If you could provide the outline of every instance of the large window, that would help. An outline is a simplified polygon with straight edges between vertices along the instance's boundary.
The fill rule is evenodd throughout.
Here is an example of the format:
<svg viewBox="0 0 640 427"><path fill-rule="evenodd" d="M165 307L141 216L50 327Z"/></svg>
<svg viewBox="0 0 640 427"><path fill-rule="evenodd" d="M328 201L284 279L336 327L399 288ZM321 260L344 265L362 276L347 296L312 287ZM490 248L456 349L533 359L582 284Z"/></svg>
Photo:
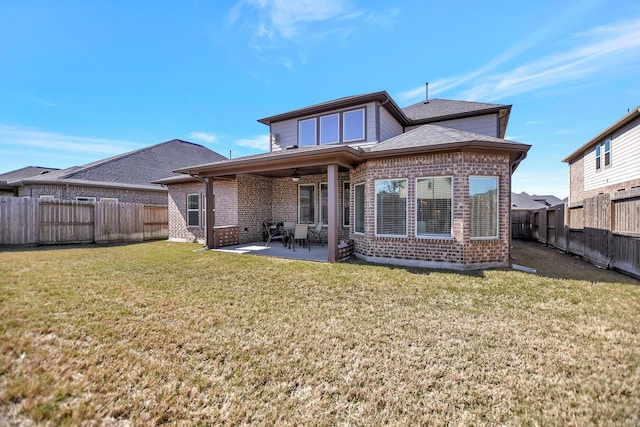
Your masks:
<svg viewBox="0 0 640 427"><path fill-rule="evenodd" d="M316 145L316 118L301 120L298 123L299 131L298 145L303 146Z"/></svg>
<svg viewBox="0 0 640 427"><path fill-rule="evenodd" d="M187 227L196 227L200 226L200 194L187 194Z"/></svg>
<svg viewBox="0 0 640 427"><path fill-rule="evenodd" d="M298 121L298 146L307 146L321 144L331 144L343 142L352 142L365 140L365 108L358 109L309 118Z"/></svg>
<svg viewBox="0 0 640 427"><path fill-rule="evenodd" d="M315 197L315 184L301 184L298 188L298 223L314 223L315 219L314 217L315 207L314 203Z"/></svg>
<svg viewBox="0 0 640 427"><path fill-rule="evenodd" d="M347 228L350 224L350 182L343 182L343 226Z"/></svg>
<svg viewBox="0 0 640 427"><path fill-rule="evenodd" d="M452 200L452 177L435 177L433 178L418 178L416 182L416 227L418 236L426 236L430 235L445 236L451 236Z"/></svg>
<svg viewBox="0 0 640 427"><path fill-rule="evenodd" d="M469 180L470 212L470 238L498 238L498 177L472 176Z"/></svg>
<svg viewBox="0 0 640 427"><path fill-rule="evenodd" d="M320 203L321 207L320 211L321 217L321 221L323 225L328 225L328 183L320 183Z"/></svg>
<svg viewBox="0 0 640 427"><path fill-rule="evenodd" d="M320 144L330 144L339 142L339 114L333 114L329 115L320 117Z"/></svg>
<svg viewBox="0 0 640 427"><path fill-rule="evenodd" d="M392 179L390 180L378 180L375 182L376 198L376 235L383 235L406 236L407 210L407 179Z"/></svg>
<svg viewBox="0 0 640 427"><path fill-rule="evenodd" d="M357 109L359 110L348 111L343 113L343 141L345 142L356 141L365 139L365 109Z"/></svg>
<svg viewBox="0 0 640 427"><path fill-rule="evenodd" d="M354 231L357 233L364 233L365 229L364 222L365 218L364 193L364 184L354 184Z"/></svg>

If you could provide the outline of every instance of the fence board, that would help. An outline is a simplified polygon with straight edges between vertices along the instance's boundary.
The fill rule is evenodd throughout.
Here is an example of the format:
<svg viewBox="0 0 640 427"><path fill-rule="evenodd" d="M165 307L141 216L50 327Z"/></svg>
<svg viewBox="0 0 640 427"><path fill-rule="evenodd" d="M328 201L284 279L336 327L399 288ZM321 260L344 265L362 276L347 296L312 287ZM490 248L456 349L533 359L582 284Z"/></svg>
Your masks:
<svg viewBox="0 0 640 427"><path fill-rule="evenodd" d="M612 198L608 193L584 200L581 205L576 205L566 208L562 205L551 208L531 211L532 239L557 247L570 253L578 255L597 265L609 268L614 268L635 276L640 277L640 189L633 189L616 195ZM526 222L526 216L520 213L512 216L512 230L516 230L527 225L515 223L519 220ZM514 231L513 237L517 236Z"/></svg>
<svg viewBox="0 0 640 427"><path fill-rule="evenodd" d="M164 206L145 206L141 204L104 202L51 201L28 198L0 197L0 245L49 244L104 242L137 241L168 238L168 208Z"/></svg>

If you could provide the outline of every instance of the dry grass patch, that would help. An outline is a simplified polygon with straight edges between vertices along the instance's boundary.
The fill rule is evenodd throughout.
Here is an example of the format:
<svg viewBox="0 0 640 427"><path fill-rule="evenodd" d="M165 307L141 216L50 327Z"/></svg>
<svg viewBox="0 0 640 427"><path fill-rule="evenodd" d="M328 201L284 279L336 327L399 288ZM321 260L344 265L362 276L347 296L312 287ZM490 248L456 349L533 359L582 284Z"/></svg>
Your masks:
<svg viewBox="0 0 640 427"><path fill-rule="evenodd" d="M629 283L562 280L505 270L468 274L418 271L354 264L326 264L209 252L191 252L196 246L160 242L123 246L0 252L0 421L51 424L162 424L166 423L255 424L474 424L637 425L640 421L640 287Z"/></svg>

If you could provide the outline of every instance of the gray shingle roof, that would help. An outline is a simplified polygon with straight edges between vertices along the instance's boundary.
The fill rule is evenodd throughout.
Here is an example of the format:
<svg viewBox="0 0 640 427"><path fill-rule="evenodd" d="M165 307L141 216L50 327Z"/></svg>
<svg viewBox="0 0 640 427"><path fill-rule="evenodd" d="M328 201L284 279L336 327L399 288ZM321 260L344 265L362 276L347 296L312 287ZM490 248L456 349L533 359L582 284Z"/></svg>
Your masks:
<svg viewBox="0 0 640 427"><path fill-rule="evenodd" d="M440 145L444 145L468 142L473 141L501 144L505 143L521 145L525 150L528 145L517 143L494 137L479 134L436 125L422 125L422 126L384 141L371 147L366 148L365 150L371 152L392 150Z"/></svg>
<svg viewBox="0 0 640 427"><path fill-rule="evenodd" d="M53 171L59 170L55 168L50 168L34 166L28 166L23 168L8 172L0 175L0 181L12 181L25 179L49 173Z"/></svg>
<svg viewBox="0 0 640 427"><path fill-rule="evenodd" d="M490 112L510 108L510 105L500 104L494 104L464 101L441 99L436 98L426 102L422 101L418 103L408 106L402 109L405 114L413 121L418 121L450 118L467 115L470 113Z"/></svg>
<svg viewBox="0 0 640 427"><path fill-rule="evenodd" d="M25 178L31 183L57 181L87 184L94 182L143 186L158 186L151 183L165 177L177 175L174 170L191 165L206 162L214 162L227 159L225 157L203 146L178 139L169 141L94 162L78 167L74 167L63 170L53 171L48 174Z"/></svg>
<svg viewBox="0 0 640 427"><path fill-rule="evenodd" d="M511 198L511 205L513 209L541 209L546 207L545 205L534 200L525 192L519 193L513 193L512 191Z"/></svg>

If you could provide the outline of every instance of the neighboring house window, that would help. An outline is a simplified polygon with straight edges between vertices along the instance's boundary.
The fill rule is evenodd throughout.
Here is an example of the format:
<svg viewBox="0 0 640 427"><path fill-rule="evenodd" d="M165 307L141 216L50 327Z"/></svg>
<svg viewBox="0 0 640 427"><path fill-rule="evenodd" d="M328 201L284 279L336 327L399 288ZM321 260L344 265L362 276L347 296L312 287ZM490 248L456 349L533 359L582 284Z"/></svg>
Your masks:
<svg viewBox="0 0 640 427"><path fill-rule="evenodd" d="M320 144L330 144L339 142L339 114L333 114L329 115L320 117Z"/></svg>
<svg viewBox="0 0 640 427"><path fill-rule="evenodd" d="M91 197L79 196L75 198L76 201L89 202L94 202L96 201L96 197Z"/></svg>
<svg viewBox="0 0 640 427"><path fill-rule="evenodd" d="M418 236L426 236L430 235L445 236L451 236L452 200L452 177L436 177L434 178L418 178L416 185L416 218L417 222L416 227Z"/></svg>
<svg viewBox="0 0 640 427"><path fill-rule="evenodd" d="M40 200L49 201L54 201L55 199L56 198L52 195L40 195L39 198Z"/></svg>
<svg viewBox="0 0 640 427"><path fill-rule="evenodd" d="M364 193L364 184L360 183L354 185L354 231L357 233L365 233L364 219L365 221Z"/></svg>
<svg viewBox="0 0 640 427"><path fill-rule="evenodd" d="M196 227L200 226L200 194L187 194L187 227Z"/></svg>
<svg viewBox="0 0 640 427"><path fill-rule="evenodd" d="M376 235L406 236L407 208L407 179L392 179L390 180L376 180L375 184L376 196Z"/></svg>
<svg viewBox="0 0 640 427"><path fill-rule="evenodd" d="M310 119L300 120L298 123L299 130L298 128L298 145L303 146L316 145L316 121L315 117Z"/></svg>
<svg viewBox="0 0 640 427"><path fill-rule="evenodd" d="M609 138L603 142L597 145L595 150L596 160L596 170L600 170L603 165L603 161L602 157L604 157L604 166L610 166L611 162L611 142Z"/></svg>
<svg viewBox="0 0 640 427"><path fill-rule="evenodd" d="M343 227L348 227L350 224L350 182L343 182Z"/></svg>
<svg viewBox="0 0 640 427"><path fill-rule="evenodd" d="M100 200L101 202L105 202L118 203L118 198L113 198L103 197Z"/></svg>
<svg viewBox="0 0 640 427"><path fill-rule="evenodd" d="M356 109L358 110L348 111L343 113L343 141L345 142L356 141L365 139L365 111L363 107L362 109Z"/></svg>
<svg viewBox="0 0 640 427"><path fill-rule="evenodd" d="M470 222L470 238L498 238L498 177L474 176L469 177Z"/></svg>
<svg viewBox="0 0 640 427"><path fill-rule="evenodd" d="M328 183L320 183L320 204L321 208L320 211L321 217L321 221L323 225L328 225Z"/></svg>
<svg viewBox="0 0 640 427"><path fill-rule="evenodd" d="M315 208L314 204L315 196L315 184L302 184L298 186L298 223L314 223L314 216Z"/></svg>

